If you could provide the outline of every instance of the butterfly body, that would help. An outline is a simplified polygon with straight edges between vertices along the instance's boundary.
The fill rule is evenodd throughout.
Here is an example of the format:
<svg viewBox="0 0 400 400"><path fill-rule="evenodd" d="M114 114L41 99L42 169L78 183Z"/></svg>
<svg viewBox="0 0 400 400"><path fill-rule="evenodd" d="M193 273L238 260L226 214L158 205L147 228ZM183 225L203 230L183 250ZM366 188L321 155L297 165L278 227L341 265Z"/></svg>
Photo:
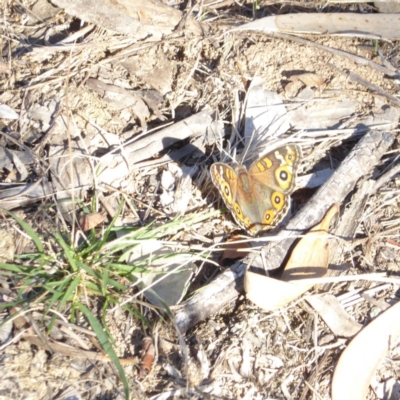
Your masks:
<svg viewBox="0 0 400 400"><path fill-rule="evenodd" d="M301 154L300 148L295 145L286 145L270 152L252 163L248 169L243 165L239 165L233 168L223 163L216 163L212 165L210 170L213 183L217 187L223 198L239 225L247 230L250 234L254 235L264 230L269 230L275 227L286 215L290 206L290 193L294 190L296 173Z"/></svg>

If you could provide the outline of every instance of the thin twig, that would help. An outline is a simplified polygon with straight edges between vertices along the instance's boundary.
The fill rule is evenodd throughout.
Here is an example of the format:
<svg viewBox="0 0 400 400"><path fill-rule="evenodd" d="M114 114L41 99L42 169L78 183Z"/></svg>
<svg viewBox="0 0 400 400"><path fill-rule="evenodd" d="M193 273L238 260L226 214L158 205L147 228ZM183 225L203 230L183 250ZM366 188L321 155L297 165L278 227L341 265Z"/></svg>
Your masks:
<svg viewBox="0 0 400 400"><path fill-rule="evenodd" d="M330 47L317 43L295 36L283 33L275 33L270 35L271 36L289 40L305 45L314 47L332 54L347 58L357 63L358 64L368 66L392 77L400 78L400 73L392 70L375 62L348 52L334 48Z"/></svg>

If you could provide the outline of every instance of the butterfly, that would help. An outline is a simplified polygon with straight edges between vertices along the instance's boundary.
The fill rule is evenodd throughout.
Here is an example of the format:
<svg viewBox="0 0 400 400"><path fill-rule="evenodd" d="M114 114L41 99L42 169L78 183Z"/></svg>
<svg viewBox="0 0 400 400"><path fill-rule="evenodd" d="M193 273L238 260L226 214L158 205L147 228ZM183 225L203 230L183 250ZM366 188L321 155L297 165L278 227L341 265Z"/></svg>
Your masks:
<svg viewBox="0 0 400 400"><path fill-rule="evenodd" d="M226 205L230 209L238 224L253 236L262 231L272 229L278 225L288 212L290 205L290 195L295 187L295 180L299 163L301 158L301 150L299 146L290 144L278 148L263 156L252 163L248 169L243 165L239 165L234 168L224 163L214 163L211 167L210 172L213 183L218 189Z"/></svg>

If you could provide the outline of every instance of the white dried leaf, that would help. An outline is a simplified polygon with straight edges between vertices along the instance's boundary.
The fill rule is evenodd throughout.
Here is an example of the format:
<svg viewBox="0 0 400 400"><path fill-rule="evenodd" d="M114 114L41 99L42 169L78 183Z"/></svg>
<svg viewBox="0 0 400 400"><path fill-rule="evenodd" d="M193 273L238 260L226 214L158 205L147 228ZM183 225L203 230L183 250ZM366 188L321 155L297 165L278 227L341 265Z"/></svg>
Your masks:
<svg viewBox="0 0 400 400"><path fill-rule="evenodd" d="M11 108L8 106L4 104L0 104L0 118L11 119L18 119L19 115Z"/></svg>

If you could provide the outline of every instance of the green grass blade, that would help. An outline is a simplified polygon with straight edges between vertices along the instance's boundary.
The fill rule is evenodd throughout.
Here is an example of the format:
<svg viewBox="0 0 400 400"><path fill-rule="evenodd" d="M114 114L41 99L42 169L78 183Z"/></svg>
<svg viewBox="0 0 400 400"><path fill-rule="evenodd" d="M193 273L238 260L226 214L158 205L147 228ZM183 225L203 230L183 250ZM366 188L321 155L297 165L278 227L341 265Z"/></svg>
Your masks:
<svg viewBox="0 0 400 400"><path fill-rule="evenodd" d="M74 294L75 290L80 283L81 278L78 275L71 283L68 287L68 288L63 294L59 302L57 309L60 310L69 299ZM53 314L53 316L48 327L48 333L50 333L52 329L55 322L57 316ZM55 298L54 297L54 301L50 300L49 305L46 311L46 313L47 313L57 299ZM72 277L69 279L72 280ZM63 289L65 285L63 285Z"/></svg>
<svg viewBox="0 0 400 400"><path fill-rule="evenodd" d="M56 232L55 237L60 246L62 247L64 251L70 265L73 271L76 272L78 269L76 265L75 254L75 253L71 248L65 241L61 234L58 232Z"/></svg>
<svg viewBox="0 0 400 400"><path fill-rule="evenodd" d="M33 271L34 273L34 268L30 267L26 267L15 264L0 263L0 269L2 269L8 271L15 272L19 274L26 275L30 275Z"/></svg>
<svg viewBox="0 0 400 400"><path fill-rule="evenodd" d="M106 296L107 294L107 287L109 275L109 269L107 265L106 268L104 268L102 276L102 285L101 287L103 295Z"/></svg>
<svg viewBox="0 0 400 400"><path fill-rule="evenodd" d="M3 209L0 209L9 215L16 220L19 224L33 241L35 244L39 252L42 253L44 252L44 248L41 240L39 235L31 228L31 226L11 212Z"/></svg>
<svg viewBox="0 0 400 400"><path fill-rule="evenodd" d="M125 395L126 399L129 399L129 387L127 379L123 368L119 360L119 359L111 345L111 344L99 321L98 320L87 307L80 303L77 304L79 309L85 316L88 320L93 330L96 334L99 341L102 347L106 353L110 358L119 372L119 375L124 387Z"/></svg>

